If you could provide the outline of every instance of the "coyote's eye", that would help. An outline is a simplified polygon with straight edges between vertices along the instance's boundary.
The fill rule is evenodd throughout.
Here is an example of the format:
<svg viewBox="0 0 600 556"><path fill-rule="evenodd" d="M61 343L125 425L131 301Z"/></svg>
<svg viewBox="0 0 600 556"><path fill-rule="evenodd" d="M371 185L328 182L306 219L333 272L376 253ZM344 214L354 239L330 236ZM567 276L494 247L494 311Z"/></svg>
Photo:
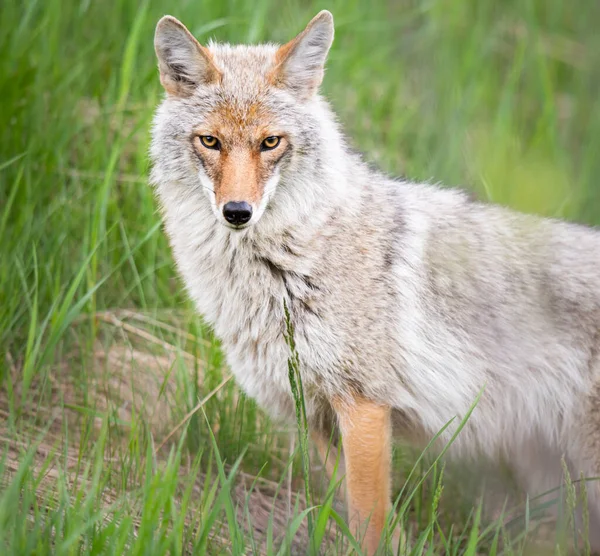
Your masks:
<svg viewBox="0 0 600 556"><path fill-rule="evenodd" d="M199 137L201 142L203 146L210 149L219 150L220 148L220 143L218 139L216 137L207 135L205 136L201 136Z"/></svg>
<svg viewBox="0 0 600 556"><path fill-rule="evenodd" d="M280 137L274 136L273 136L266 138L261 144L261 150L271 150L275 148L279 145L280 141Z"/></svg>

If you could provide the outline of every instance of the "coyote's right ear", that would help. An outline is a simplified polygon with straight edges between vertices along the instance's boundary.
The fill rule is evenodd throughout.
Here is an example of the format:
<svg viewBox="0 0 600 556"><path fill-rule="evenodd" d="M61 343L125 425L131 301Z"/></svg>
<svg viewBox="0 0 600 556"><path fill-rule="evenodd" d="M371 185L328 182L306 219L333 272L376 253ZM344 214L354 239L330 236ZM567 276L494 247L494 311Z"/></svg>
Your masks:
<svg viewBox="0 0 600 556"><path fill-rule="evenodd" d="M304 101L316 93L323 79L325 61L333 40L334 32L333 17L329 11L323 10L312 19L303 32L286 44L280 47L276 53L275 66L270 76L270 80L274 85L284 87L290 90Z"/></svg>
<svg viewBox="0 0 600 556"><path fill-rule="evenodd" d="M181 22L170 16L164 16L157 24L154 43L159 65L161 84L169 94L177 96L189 96L199 84L207 84L220 80L221 73L214 63L210 51L199 43Z"/></svg>

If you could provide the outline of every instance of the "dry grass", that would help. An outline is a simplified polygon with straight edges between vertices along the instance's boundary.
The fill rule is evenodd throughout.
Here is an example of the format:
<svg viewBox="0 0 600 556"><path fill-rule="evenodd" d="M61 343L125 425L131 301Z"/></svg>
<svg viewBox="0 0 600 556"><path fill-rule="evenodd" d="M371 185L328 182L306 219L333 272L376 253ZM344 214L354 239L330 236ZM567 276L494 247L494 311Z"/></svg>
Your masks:
<svg viewBox="0 0 600 556"><path fill-rule="evenodd" d="M51 506L57 499L56 489L64 484L73 491L87 488L90 478L82 476L81 469L90 463L88 454L82 453L82 445L95 443L104 423L106 415L111 415L112 426L123 431L111 437L121 441L121 446L112 442L103 456L105 465L118 474L121 461L117 455L126 450L130 440L126 429L134 422L143 422L152 438L160 441L153 450L157 467L163 465L179 439L182 427L230 380L229 375L182 419L179 404L180 387L173 369L179 358L188 364L196 359L194 355L155 335L146 326L195 341L196 339L173 324L131 311L105 312L96 314L96 319L105 324L106 338L110 338L106 346L95 344L85 391L75 383L72 358L55 366L49 376L52 394L44 399L52 403L42 403L38 400L24 408L24 412L35 415L37 424L31 422L16 434L9 429L10 403L5 391L0 391L0 441L6 445L6 473L2 478L4 485L10 484L18 471L25 452L35 445L30 472L39 479L37 494L39 504ZM267 554L267 530L272 527L275 538L284 539L293 512L303 511L307 506L301 481L297 478L283 486L275 480L241 471L231 492L236 509L238 521L255 541L254 553ZM106 509L129 495L133 501L135 494L119 492L116 488L107 487L102 490L102 502ZM305 553L308 541L307 524L303 522L293 540L291 547L293 553ZM226 524L216 523L213 539L224 547L229 546ZM197 475L193 490L195 495L201 497L207 476L202 472ZM92 422L93 434L84 439L82 421ZM179 468L183 477L190 471L193 454ZM330 546L336 546L337 531L333 527L328 534ZM314 467L315 479L322 480L322 470L318 464ZM21 369L13 361L11 367L16 379ZM31 388L34 393L41 385L33 383ZM201 387L204 378L201 373L198 377ZM131 515L137 515L133 503ZM252 521L247 520L250 507ZM82 408L93 409L82 414ZM194 527L190 517L189 526Z"/></svg>

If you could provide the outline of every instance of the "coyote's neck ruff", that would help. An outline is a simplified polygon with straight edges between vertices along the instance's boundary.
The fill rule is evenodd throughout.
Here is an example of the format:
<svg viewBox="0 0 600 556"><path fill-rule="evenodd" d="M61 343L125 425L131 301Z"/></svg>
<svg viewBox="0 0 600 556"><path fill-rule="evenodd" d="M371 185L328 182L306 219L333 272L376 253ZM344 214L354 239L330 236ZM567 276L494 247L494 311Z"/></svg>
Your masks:
<svg viewBox="0 0 600 556"><path fill-rule="evenodd" d="M457 443L458 451L482 452L490 456L509 455L526 476L535 469L533 488L550 488L560 481L560 454L566 454L573 471L594 475L600 471L600 417L593 410L598 399L600 299L600 234L584 227L518 214L496 206L475 203L458 191L394 181L369 169L346 145L329 108L317 92L333 34L332 15L322 11L296 39L283 46L200 45L177 19L166 17L158 24L155 44L166 98L157 111L153 130L152 175L178 268L198 309L221 339L230 365L243 389L275 417L294 417L287 363L290 353L285 340L284 301L290 309L309 418L315 430L329 434L331 426L342 429L351 508L363 519L374 511L365 540L370 551L376 544L387 506L387 467L390 420L397 417L400 432L410 429L431 436L453 418L464 416L482 388L483 396ZM589 495L594 519L599 519L597 488ZM456 429L449 427L442 441Z"/></svg>

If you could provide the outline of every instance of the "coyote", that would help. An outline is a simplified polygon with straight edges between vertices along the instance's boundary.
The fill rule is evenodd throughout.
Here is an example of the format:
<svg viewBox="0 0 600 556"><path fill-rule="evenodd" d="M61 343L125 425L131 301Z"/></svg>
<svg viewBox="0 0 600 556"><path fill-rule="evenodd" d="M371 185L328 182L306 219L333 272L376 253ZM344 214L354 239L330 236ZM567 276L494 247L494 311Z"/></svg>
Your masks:
<svg viewBox="0 0 600 556"><path fill-rule="evenodd" d="M584 226L522 214L492 204L475 201L462 191L392 179L371 169L349 147L330 108L318 92L334 33L332 14L323 10L290 43L252 46L209 43L203 47L177 19L165 15L156 27L155 46L165 98L156 111L152 132L152 179L177 267L198 310L220 339L228 362L242 389L274 417L294 422L294 405L288 375L289 346L285 337L287 306L294 331L309 424L316 444L324 454L331 439L341 442L344 459L349 519L369 555L377 551L390 507L390 451L393 438L429 439L449 423L437 442L447 443L479 394L479 402L451 448L460 456L479 455L511 462L529 493L539 493L561 485L562 457L575 477L600 474L600 232ZM600 547L600 486L590 481L587 486L590 521L596 547Z"/></svg>

